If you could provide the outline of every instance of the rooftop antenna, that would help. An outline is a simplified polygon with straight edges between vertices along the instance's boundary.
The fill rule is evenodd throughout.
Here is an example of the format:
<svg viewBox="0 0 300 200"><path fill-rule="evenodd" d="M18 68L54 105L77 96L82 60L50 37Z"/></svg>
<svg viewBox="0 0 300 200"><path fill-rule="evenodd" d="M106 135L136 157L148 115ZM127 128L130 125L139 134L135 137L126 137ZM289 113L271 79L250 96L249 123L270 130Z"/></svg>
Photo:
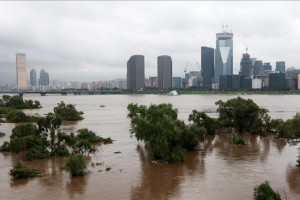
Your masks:
<svg viewBox="0 0 300 200"><path fill-rule="evenodd" d="M243 39L244 44L246 48L246 53L247 55L248 47L245 41Z"/></svg>
<svg viewBox="0 0 300 200"><path fill-rule="evenodd" d="M222 32L224 32L224 23L222 26Z"/></svg>

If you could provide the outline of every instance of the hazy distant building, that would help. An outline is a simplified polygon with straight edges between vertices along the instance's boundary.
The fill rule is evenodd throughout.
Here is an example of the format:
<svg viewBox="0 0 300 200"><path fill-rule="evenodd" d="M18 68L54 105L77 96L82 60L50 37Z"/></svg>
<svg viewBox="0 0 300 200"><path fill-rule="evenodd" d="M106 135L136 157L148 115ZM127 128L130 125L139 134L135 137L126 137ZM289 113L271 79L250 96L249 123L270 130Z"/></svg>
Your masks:
<svg viewBox="0 0 300 200"><path fill-rule="evenodd" d="M272 71L272 65L268 62L269 63L264 63L263 67L264 71Z"/></svg>
<svg viewBox="0 0 300 200"><path fill-rule="evenodd" d="M264 71L264 69L263 64L261 60L257 60L254 62L253 71L253 76L255 77L259 75L262 75Z"/></svg>
<svg viewBox="0 0 300 200"><path fill-rule="evenodd" d="M49 76L48 72L46 72L43 68L40 72L40 76L39 85L46 86L50 85L49 84Z"/></svg>
<svg viewBox="0 0 300 200"><path fill-rule="evenodd" d="M157 88L158 86L158 78L156 77L149 77L150 86L149 87L153 88Z"/></svg>
<svg viewBox="0 0 300 200"><path fill-rule="evenodd" d="M285 73L270 73L269 76L269 88L272 89L277 90L281 90L286 89L286 84Z"/></svg>
<svg viewBox="0 0 300 200"><path fill-rule="evenodd" d="M219 90L224 91L232 90L236 90L240 89L240 85L241 81L239 80L241 80L240 75L221 75L220 78L219 86Z"/></svg>
<svg viewBox="0 0 300 200"><path fill-rule="evenodd" d="M175 88L181 88L182 86L182 78L180 77L173 77L172 80L172 87Z"/></svg>
<svg viewBox="0 0 300 200"><path fill-rule="evenodd" d="M203 88L210 89L212 88L212 81L214 77L214 50L213 48L205 47L201 47L201 69L203 80Z"/></svg>
<svg viewBox="0 0 300 200"><path fill-rule="evenodd" d="M127 89L136 90L144 89L145 85L145 72L144 67L145 69L144 62L144 56L142 55L134 55L132 56L131 56L127 63Z"/></svg>
<svg viewBox="0 0 300 200"><path fill-rule="evenodd" d="M162 55L157 57L157 61L158 77L158 88L163 89L167 89L172 88L172 61L171 57L166 55Z"/></svg>
<svg viewBox="0 0 300 200"><path fill-rule="evenodd" d="M277 60L276 65L275 71L282 72L280 73L285 73L285 61L278 61Z"/></svg>
<svg viewBox="0 0 300 200"><path fill-rule="evenodd" d="M31 69L30 74L30 85L32 86L36 86L37 84L37 79L36 70L35 69Z"/></svg>
<svg viewBox="0 0 300 200"><path fill-rule="evenodd" d="M214 81L219 84L220 76L221 75L232 75L233 73L233 42L232 37L233 39L233 33L222 30L224 31L221 33L217 33L216 36L217 37L216 42L215 61L214 77Z"/></svg>
<svg viewBox="0 0 300 200"><path fill-rule="evenodd" d="M27 89L27 85L26 70L26 57L24 53L17 53L16 56L16 69L17 85L17 89L19 90L23 90Z"/></svg>
<svg viewBox="0 0 300 200"><path fill-rule="evenodd" d="M244 53L240 63L240 75L249 78L247 77L252 77L253 74L252 61L250 57L250 54L246 53Z"/></svg>
<svg viewBox="0 0 300 200"><path fill-rule="evenodd" d="M241 76L240 79L241 83L240 81L240 87L241 89L245 89L249 90L247 89L252 89L252 79L251 77Z"/></svg>
<svg viewBox="0 0 300 200"><path fill-rule="evenodd" d="M258 79L256 78L252 80L252 89L261 89L262 87L262 79Z"/></svg>

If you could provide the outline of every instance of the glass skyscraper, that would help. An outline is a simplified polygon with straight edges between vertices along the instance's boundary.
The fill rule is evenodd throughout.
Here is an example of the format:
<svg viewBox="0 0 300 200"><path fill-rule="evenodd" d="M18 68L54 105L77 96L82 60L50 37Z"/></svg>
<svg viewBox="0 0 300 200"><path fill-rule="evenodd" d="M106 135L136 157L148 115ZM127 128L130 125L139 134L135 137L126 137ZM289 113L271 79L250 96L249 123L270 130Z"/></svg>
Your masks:
<svg viewBox="0 0 300 200"><path fill-rule="evenodd" d="M158 88L163 89L167 89L172 88L172 61L171 57L166 55L162 55L157 57L158 81Z"/></svg>
<svg viewBox="0 0 300 200"><path fill-rule="evenodd" d="M39 85L41 85L45 86L49 85L49 76L48 72L46 72L43 68L40 72L40 78Z"/></svg>
<svg viewBox="0 0 300 200"><path fill-rule="evenodd" d="M250 57L250 54L246 53L244 53L240 63L240 75L246 77L252 77L253 75L253 70L252 61Z"/></svg>
<svg viewBox="0 0 300 200"><path fill-rule="evenodd" d="M275 71L278 71L282 73L285 73L285 61L277 61L276 63L276 67Z"/></svg>
<svg viewBox="0 0 300 200"><path fill-rule="evenodd" d="M217 37L216 42L215 61L214 79L215 83L219 83L220 77L220 75L232 75L233 73L233 33L222 30L224 31L221 33L217 33L216 36Z"/></svg>
<svg viewBox="0 0 300 200"><path fill-rule="evenodd" d="M35 69L31 69L30 74L30 85L32 86L36 86L37 85L37 81L36 70Z"/></svg>
<svg viewBox="0 0 300 200"><path fill-rule="evenodd" d="M127 89L136 90L144 89L145 85L145 72L144 67L145 69L144 62L144 56L142 55L134 55L132 56L131 56L127 63Z"/></svg>
<svg viewBox="0 0 300 200"><path fill-rule="evenodd" d="M212 80L214 76L214 50L213 48L205 47L201 47L201 69L203 80L203 87L207 89L211 89L212 87Z"/></svg>

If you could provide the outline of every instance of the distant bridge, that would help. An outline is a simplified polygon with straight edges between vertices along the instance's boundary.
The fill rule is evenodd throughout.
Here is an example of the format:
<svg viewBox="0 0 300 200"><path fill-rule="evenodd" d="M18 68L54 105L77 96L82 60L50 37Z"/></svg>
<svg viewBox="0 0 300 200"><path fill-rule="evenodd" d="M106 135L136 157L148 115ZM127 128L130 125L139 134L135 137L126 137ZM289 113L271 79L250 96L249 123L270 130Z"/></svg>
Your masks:
<svg viewBox="0 0 300 200"><path fill-rule="evenodd" d="M0 94L15 94L21 96L22 96L25 94L39 94L42 96L46 96L47 94L51 94L70 95L92 95L111 94L122 94L122 90L93 90L75 89L64 89L66 90L61 90L43 91L0 91Z"/></svg>

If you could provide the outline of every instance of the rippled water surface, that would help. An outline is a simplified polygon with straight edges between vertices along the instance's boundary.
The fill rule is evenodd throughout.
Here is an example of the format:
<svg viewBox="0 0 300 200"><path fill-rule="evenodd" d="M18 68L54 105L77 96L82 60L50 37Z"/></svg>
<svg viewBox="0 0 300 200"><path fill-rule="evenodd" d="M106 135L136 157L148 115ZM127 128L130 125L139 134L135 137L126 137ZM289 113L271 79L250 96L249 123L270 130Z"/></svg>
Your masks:
<svg viewBox="0 0 300 200"><path fill-rule="evenodd" d="M7 153L0 153L0 199L134 199L252 199L253 187L268 179L273 188L282 195L286 194L289 199L300 199L300 169L295 167L298 152L297 147L288 145L286 141L281 139L252 136L245 136L247 146L233 146L230 142L230 136L223 134L219 134L213 137L207 137L200 151L186 153L186 163L168 165L151 163L145 159L142 146L135 138L131 138L129 131L130 125L127 116L127 105L131 102L148 105L152 103L172 103L174 107L178 109L179 117L187 122L188 115L195 109L206 112L212 116L217 116L215 102L219 100L225 100L236 97L235 95L183 95L179 96L145 95L121 95L61 96L24 96L25 99L39 100L44 108L37 110L28 110L24 112L32 114L36 113L45 114L52 111L54 106L61 101L67 103L76 104L76 108L84 112L84 120L77 122L63 124L62 129L66 131L74 131L80 128L89 128L104 137L110 137L116 141L112 144L101 146L98 152L90 156L88 169L92 172L86 177L72 178L62 169L65 159L59 158L31 161L23 161L23 156ZM243 98L251 98L260 106L268 109L272 118L278 118L287 119L293 117L300 109L300 96L296 95L244 95ZM24 180L12 180L8 173L17 160L21 160L25 165L40 169L43 173L43 177ZM0 131L5 132L6 136L0 139L0 144L9 139L14 124L0 124ZM97 166L92 166L91 162L104 163ZM111 167L111 171L104 171L107 166ZM100 105L107 106L100 109ZM115 154L116 150L122 153Z"/></svg>

